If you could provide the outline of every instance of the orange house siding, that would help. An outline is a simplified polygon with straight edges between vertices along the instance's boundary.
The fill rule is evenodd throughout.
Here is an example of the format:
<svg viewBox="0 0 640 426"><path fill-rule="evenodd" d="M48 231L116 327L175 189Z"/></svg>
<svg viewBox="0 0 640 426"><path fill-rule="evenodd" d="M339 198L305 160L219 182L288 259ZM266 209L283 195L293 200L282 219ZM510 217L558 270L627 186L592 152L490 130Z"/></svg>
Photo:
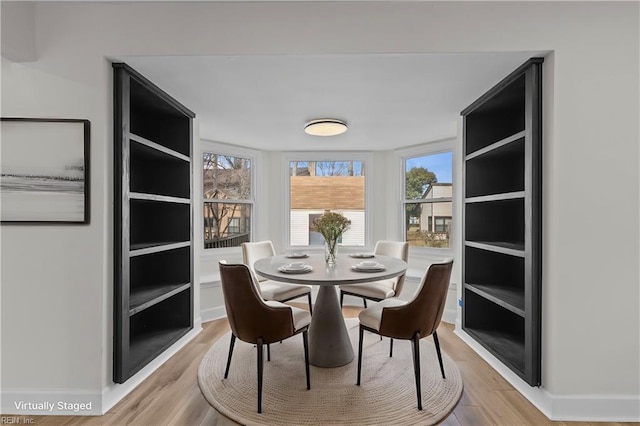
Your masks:
<svg viewBox="0 0 640 426"><path fill-rule="evenodd" d="M365 181L363 176L291 176L291 194L290 209L351 210L364 210L365 191L364 186Z"/></svg>

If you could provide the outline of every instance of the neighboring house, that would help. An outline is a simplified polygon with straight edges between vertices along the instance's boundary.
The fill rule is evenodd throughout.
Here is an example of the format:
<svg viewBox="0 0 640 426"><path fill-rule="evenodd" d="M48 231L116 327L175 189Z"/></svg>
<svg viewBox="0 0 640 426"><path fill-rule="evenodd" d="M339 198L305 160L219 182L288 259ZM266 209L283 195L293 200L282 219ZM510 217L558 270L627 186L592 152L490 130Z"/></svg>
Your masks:
<svg viewBox="0 0 640 426"><path fill-rule="evenodd" d="M323 176L296 175L290 177L290 212L291 216L290 241L291 246L323 245L323 238L317 233L310 230L314 219L321 216L325 211L340 213L351 220L351 226L343 235L341 244L351 246L364 246L365 206L365 176Z"/></svg>
<svg viewBox="0 0 640 426"><path fill-rule="evenodd" d="M419 223L421 231L426 231L432 233L445 233L449 232L452 218L452 202L448 202L428 203L423 203ZM422 198L424 199L447 198L452 198L452 183L432 183L427 188Z"/></svg>

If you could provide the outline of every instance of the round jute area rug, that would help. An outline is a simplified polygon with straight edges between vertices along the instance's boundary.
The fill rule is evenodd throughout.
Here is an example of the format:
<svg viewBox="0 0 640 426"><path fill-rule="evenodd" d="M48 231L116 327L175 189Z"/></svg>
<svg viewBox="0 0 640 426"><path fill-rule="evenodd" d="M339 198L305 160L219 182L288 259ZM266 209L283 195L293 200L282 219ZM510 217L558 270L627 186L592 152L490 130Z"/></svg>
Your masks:
<svg viewBox="0 0 640 426"><path fill-rule="evenodd" d="M223 378L227 359L230 334L224 336L214 343L201 362L198 373L199 386L205 398L219 412L241 424L254 425L431 425L443 420L454 409L462 394L463 384L460 372L450 357L442 352L446 378L442 380L434 344L430 338L421 339L420 347L423 411L418 411L410 341L394 340L393 357L389 358L389 339L380 340L379 336L365 332L362 367L361 386L356 386L358 331L358 320L348 318L347 325L355 356L350 364L336 368L322 368L310 366L311 391L306 389L302 335L297 335L280 343L271 345L271 361L265 361L263 385L263 413L257 414L257 385L256 348L252 345L236 340L228 379Z"/></svg>

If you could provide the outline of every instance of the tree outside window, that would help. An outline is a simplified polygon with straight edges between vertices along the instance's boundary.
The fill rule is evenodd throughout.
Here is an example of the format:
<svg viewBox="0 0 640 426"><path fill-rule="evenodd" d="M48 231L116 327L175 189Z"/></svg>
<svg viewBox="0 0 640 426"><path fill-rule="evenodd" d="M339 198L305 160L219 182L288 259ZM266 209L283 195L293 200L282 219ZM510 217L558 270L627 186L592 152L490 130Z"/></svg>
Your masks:
<svg viewBox="0 0 640 426"><path fill-rule="evenodd" d="M251 215L253 206L252 196L251 167L251 159L214 153L203 153L203 180L204 248L236 247L250 240Z"/></svg>
<svg viewBox="0 0 640 426"><path fill-rule="evenodd" d="M404 181L405 187L405 197L403 204L406 238L410 246L419 247L448 248L450 243L450 231L452 215L452 151L442 153L413 157L405 159Z"/></svg>

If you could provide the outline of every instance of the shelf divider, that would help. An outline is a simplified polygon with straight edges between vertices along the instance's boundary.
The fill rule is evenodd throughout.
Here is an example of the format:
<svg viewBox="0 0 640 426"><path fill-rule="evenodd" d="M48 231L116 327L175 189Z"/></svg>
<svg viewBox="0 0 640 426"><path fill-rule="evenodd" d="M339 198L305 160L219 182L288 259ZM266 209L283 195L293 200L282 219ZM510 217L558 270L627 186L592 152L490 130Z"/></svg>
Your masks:
<svg viewBox="0 0 640 426"><path fill-rule="evenodd" d="M129 316L134 315L141 311L165 300L191 287L191 283L174 283L155 286L151 286L131 292L130 297L130 305Z"/></svg>
<svg viewBox="0 0 640 426"><path fill-rule="evenodd" d="M516 191L512 192L496 194L487 195L470 197L465 199L465 203L475 203L496 201L516 199L525 198L525 191Z"/></svg>
<svg viewBox="0 0 640 426"><path fill-rule="evenodd" d="M501 140L487 146L483 148L477 150L465 156L465 160L470 160L492 151L506 145L519 140L525 137L525 130L521 131Z"/></svg>
<svg viewBox="0 0 640 426"><path fill-rule="evenodd" d="M490 285L465 283L465 287L477 294L522 317L525 317L524 304L524 290L505 286L496 286Z"/></svg>
<svg viewBox="0 0 640 426"><path fill-rule="evenodd" d="M187 162L191 161L189 157L171 149L149 140L141 136L137 135L133 133L129 133L130 140L131 140L144 145L148 147L164 153L171 156L178 158Z"/></svg>
<svg viewBox="0 0 640 426"><path fill-rule="evenodd" d="M171 196L167 196L154 194L150 194L135 192L130 192L130 199L143 200L174 203L189 204L190 200L186 198L175 197Z"/></svg>
<svg viewBox="0 0 640 426"><path fill-rule="evenodd" d="M500 253L520 257L525 257L524 246L525 245L516 243L504 242L466 241L465 245L470 247L497 252Z"/></svg>
<svg viewBox="0 0 640 426"><path fill-rule="evenodd" d="M161 252L190 246L191 242L189 241L185 241L181 242L159 242L143 244L136 244L131 246L130 252L130 256L137 256Z"/></svg>

